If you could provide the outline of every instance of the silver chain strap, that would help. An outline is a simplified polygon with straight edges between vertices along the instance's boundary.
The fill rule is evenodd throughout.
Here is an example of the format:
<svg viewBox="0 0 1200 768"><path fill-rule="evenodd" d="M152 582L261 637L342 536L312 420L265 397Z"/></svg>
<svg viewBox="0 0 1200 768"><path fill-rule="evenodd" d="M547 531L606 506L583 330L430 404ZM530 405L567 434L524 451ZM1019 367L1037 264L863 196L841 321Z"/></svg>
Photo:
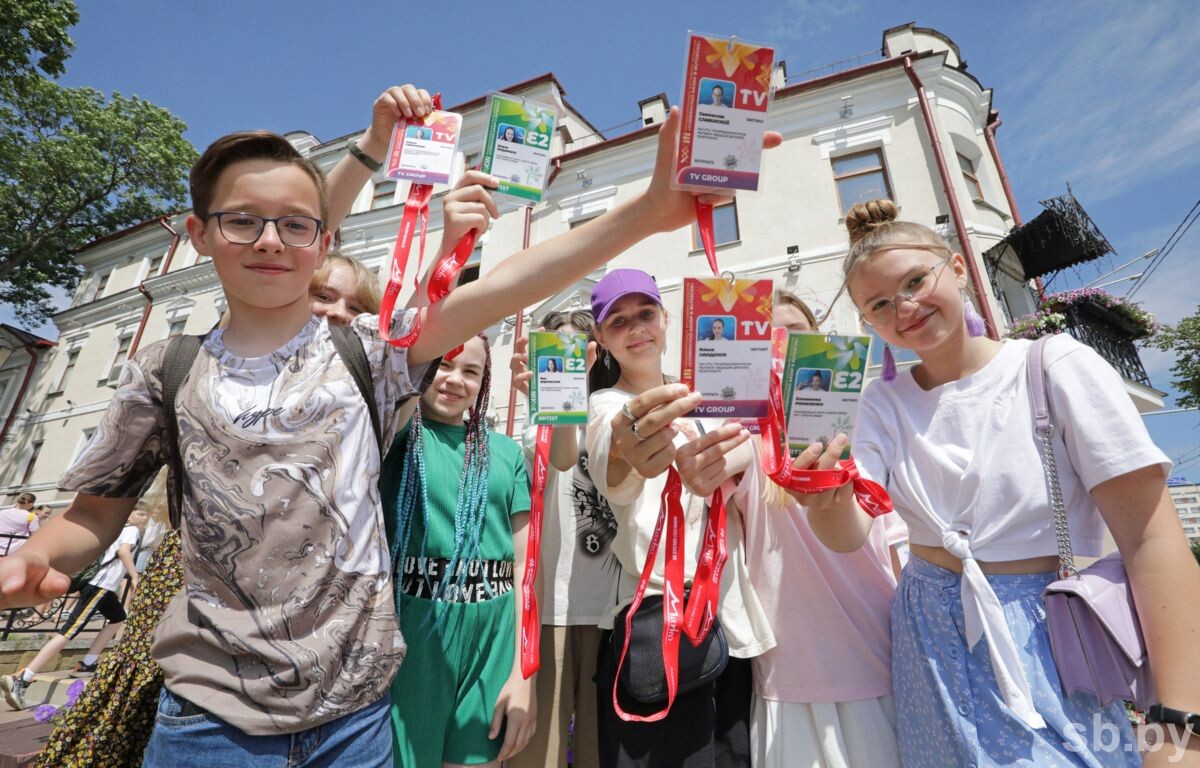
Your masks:
<svg viewBox="0 0 1200 768"><path fill-rule="evenodd" d="M1042 445L1040 452L1054 516L1055 531L1060 562L1059 578L1078 575L1074 561L1066 511L1061 489L1053 445L1054 426L1050 425L1044 429L1038 427L1035 432Z"/></svg>

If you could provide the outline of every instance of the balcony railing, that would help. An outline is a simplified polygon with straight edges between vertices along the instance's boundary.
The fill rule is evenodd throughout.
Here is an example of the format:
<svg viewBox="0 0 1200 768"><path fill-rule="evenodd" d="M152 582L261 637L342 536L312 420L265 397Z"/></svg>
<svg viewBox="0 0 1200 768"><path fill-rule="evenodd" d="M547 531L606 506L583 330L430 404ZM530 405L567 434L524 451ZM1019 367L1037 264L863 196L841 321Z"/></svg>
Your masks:
<svg viewBox="0 0 1200 768"><path fill-rule="evenodd" d="M1113 366L1125 378L1147 387L1152 387L1140 357L1137 348L1132 340L1135 331L1126 319L1102 306L1092 303L1069 306L1063 311L1068 320L1067 332L1079 341L1091 347Z"/></svg>

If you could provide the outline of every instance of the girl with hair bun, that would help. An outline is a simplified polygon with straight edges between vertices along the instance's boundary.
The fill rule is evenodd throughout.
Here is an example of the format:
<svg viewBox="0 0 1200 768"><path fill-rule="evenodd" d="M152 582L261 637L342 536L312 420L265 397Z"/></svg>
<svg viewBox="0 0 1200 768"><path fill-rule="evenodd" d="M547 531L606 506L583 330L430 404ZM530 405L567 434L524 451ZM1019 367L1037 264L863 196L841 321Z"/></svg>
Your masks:
<svg viewBox="0 0 1200 768"><path fill-rule="evenodd" d="M901 759L905 766L1027 765L1048 766L1122 766L1142 763L1122 703L1103 707L1089 694L1064 695L1051 651L1041 593L1059 566L1053 517L1037 445L1025 370L1030 341L987 339L969 301L964 258L926 226L896 220L896 206L882 200L856 205L845 218L852 245L844 263L845 289L864 319L887 344L914 351L920 362L900 375L890 369L864 393L853 451L862 474L884 484L910 533L911 558L902 575L891 611L893 683ZM1171 461L1153 444L1117 373L1090 348L1063 334L1047 341L1042 353L1055 429L1054 447L1075 554L1100 556L1106 523L1122 553L1137 604L1160 700L1167 707L1200 712L1200 667L1194 663L1195 642L1200 635L1200 569L1192 557L1164 483ZM814 532L831 549L848 553L862 546L873 523L846 488L803 496ZM841 434L829 446L813 445L795 460L798 468L831 468L847 443ZM1167 759L1170 749L1148 754L1147 762ZM1120 746L1109 745L1113 732L1121 734ZM1194 744L1186 756L1200 759Z"/></svg>

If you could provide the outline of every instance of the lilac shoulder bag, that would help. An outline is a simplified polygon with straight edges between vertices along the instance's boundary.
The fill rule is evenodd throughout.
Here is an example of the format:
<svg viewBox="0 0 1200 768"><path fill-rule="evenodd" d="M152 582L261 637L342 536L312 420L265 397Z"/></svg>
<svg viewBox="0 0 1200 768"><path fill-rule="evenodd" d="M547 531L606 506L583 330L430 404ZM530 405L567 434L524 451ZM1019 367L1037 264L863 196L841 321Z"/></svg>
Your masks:
<svg viewBox="0 0 1200 768"><path fill-rule="evenodd" d="M1053 656L1065 695L1081 692L1094 694L1104 707L1114 700L1128 700L1144 711L1154 700L1153 684L1141 629L1125 569L1119 552L1114 552L1081 571L1075 568L1067 520L1053 448L1054 426L1050 412L1043 361L1043 347L1048 337L1040 337L1030 346L1027 360L1028 382L1043 466L1052 507L1060 564L1058 579L1046 587L1043 595Z"/></svg>

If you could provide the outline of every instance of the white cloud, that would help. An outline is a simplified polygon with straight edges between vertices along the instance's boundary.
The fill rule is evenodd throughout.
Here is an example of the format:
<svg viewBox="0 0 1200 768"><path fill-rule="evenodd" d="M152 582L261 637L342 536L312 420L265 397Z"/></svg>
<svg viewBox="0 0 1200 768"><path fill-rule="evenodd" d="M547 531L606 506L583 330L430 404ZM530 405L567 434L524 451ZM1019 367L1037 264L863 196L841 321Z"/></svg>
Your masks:
<svg viewBox="0 0 1200 768"><path fill-rule="evenodd" d="M778 9L768 17L766 24L768 33L772 39L781 42L806 40L830 31L847 16L856 14L863 10L862 4L856 0L846 0L842 2L835 0L785 0Z"/></svg>
<svg viewBox="0 0 1200 768"><path fill-rule="evenodd" d="M1139 4L1090 2L1070 4L1040 4L1027 18L1022 39L1013 45L1013 63L1024 62L1015 79L996 89L1012 119L1010 139L1014 144L1016 165L1048 187L1069 179L1081 195L1095 202L1115 197L1139 182L1200 164L1200 60L1194 55L1196 44L1194 7L1186 2Z"/></svg>

